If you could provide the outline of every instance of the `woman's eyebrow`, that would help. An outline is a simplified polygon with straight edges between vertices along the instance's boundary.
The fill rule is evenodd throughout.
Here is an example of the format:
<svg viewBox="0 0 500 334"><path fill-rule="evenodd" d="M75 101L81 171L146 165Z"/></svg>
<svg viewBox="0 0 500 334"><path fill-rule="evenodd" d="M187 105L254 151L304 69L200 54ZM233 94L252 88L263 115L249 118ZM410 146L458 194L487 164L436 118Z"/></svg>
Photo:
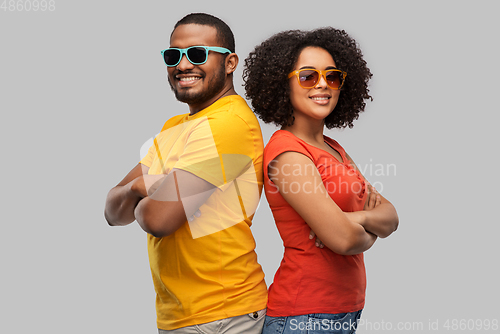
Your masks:
<svg viewBox="0 0 500 334"><path fill-rule="evenodd" d="M307 69L316 69L316 67L312 66L304 66L302 67L298 70ZM328 66L324 69L326 70L333 69L338 69L334 66Z"/></svg>

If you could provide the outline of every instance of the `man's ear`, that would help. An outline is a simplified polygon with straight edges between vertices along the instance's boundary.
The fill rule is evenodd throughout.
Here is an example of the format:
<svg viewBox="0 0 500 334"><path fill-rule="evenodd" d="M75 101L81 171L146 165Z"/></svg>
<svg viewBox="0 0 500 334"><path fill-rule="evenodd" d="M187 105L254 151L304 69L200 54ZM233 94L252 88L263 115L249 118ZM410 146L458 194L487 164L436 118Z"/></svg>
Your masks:
<svg viewBox="0 0 500 334"><path fill-rule="evenodd" d="M239 59L236 53L232 53L227 56L225 61L226 67L226 74L229 75L233 73L235 71L239 61Z"/></svg>

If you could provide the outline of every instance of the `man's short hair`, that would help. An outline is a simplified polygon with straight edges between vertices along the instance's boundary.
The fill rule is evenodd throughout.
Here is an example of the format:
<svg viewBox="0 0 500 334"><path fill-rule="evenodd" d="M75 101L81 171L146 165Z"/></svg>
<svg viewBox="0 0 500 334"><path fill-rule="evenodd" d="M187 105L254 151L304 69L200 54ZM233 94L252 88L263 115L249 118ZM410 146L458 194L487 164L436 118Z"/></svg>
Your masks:
<svg viewBox="0 0 500 334"><path fill-rule="evenodd" d="M176 23L174 30L180 25L189 24L207 25L215 28L217 32L217 38L222 47L229 49L231 52L235 52L235 43L234 36L230 28L225 22L218 18L209 14L203 13L192 13L187 15Z"/></svg>

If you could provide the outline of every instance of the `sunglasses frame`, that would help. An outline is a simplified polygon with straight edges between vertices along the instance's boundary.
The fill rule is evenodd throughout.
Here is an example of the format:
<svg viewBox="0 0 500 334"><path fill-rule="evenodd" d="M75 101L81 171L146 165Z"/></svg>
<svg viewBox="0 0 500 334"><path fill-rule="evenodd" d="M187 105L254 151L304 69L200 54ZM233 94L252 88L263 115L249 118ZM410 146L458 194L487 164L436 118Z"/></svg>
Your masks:
<svg viewBox="0 0 500 334"><path fill-rule="evenodd" d="M292 71L288 76L289 80L292 76L296 76L299 84L302 88L306 89L310 89L314 87L319 83L321 75L325 80L325 83L326 81L328 87L335 90L341 90L345 82L345 79L347 75L347 73L339 69L333 69L321 70L310 68L303 68L303 69ZM318 80L315 85L311 86L312 87L304 87L301 82L300 79L300 72L305 70L318 72L317 73L319 74ZM337 88L333 88L328 84L328 80L326 78L326 73L331 71L336 72L340 72L342 76L342 81L341 85Z"/></svg>
<svg viewBox="0 0 500 334"><path fill-rule="evenodd" d="M177 50L180 52L180 56L178 61L177 63L173 65L169 65L165 63L168 67L174 67L178 65L182 59L185 54L187 59L191 64L196 65L201 65L205 64L208 59L208 53L209 51L213 51L224 54L225 53L232 53L230 50L222 47L206 46L193 46L186 48L182 49L178 48L169 48L161 51L164 60L165 62L164 53L165 52L169 50ZM205 49L205 55L206 53L205 59L203 62L199 63L193 62L189 57L187 51L192 48L201 48Z"/></svg>

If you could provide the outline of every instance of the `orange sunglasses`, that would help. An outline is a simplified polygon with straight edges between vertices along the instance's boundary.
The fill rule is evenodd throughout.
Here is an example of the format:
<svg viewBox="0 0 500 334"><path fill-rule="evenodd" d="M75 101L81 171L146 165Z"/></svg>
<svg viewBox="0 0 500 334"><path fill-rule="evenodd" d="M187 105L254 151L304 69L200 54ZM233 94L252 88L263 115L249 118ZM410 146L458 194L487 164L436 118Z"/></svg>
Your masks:
<svg viewBox="0 0 500 334"><path fill-rule="evenodd" d="M308 89L315 87L318 83L320 79L320 76L323 76L327 84L331 89L340 90L344 84L347 73L338 69L319 70L315 69L299 69L291 72L288 76L288 78L295 76L297 77L299 85L303 88Z"/></svg>

